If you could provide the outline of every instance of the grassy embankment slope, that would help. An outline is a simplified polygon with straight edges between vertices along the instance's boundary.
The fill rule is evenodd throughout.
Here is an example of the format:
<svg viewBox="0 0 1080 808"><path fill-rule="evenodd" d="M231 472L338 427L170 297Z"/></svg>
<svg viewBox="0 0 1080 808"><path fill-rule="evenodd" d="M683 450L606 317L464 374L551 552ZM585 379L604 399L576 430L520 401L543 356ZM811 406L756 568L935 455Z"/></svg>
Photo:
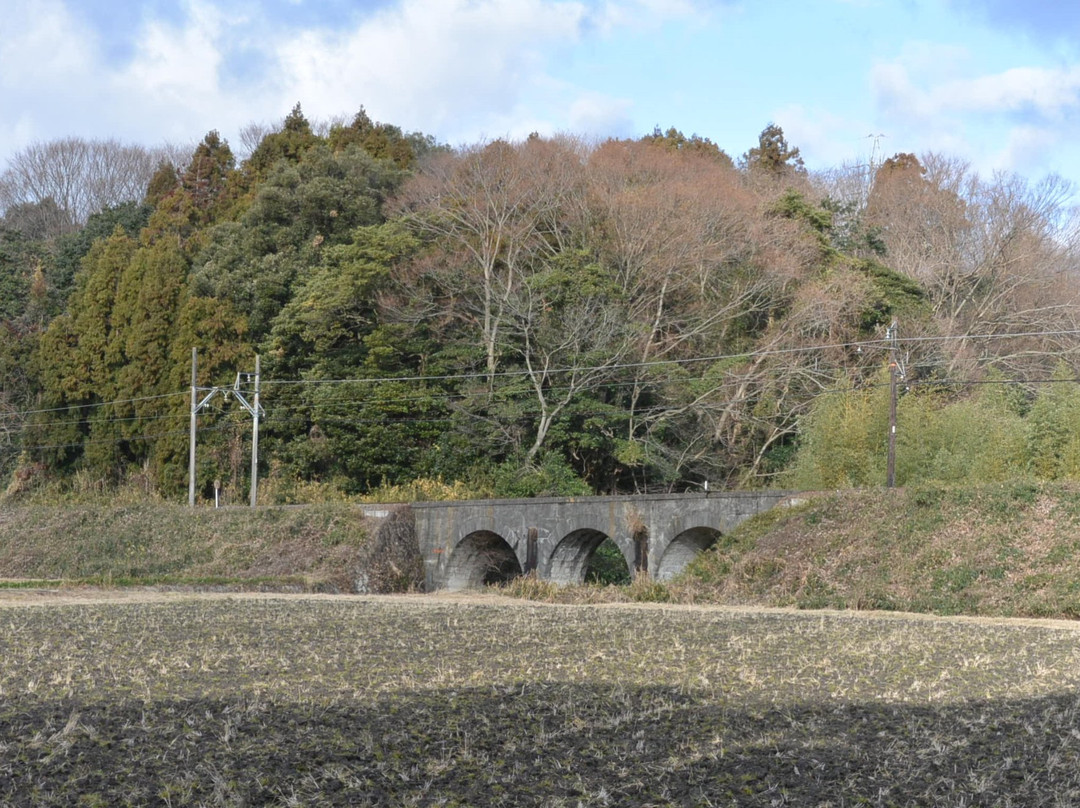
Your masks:
<svg viewBox="0 0 1080 808"><path fill-rule="evenodd" d="M311 591L351 591L379 530L358 508L340 505L284 509L190 509L180 506L157 503L114 506L84 504L8 506L0 507L0 579L27 579L110 584L236 584L244 586L297 587Z"/></svg>
<svg viewBox="0 0 1080 808"><path fill-rule="evenodd" d="M874 609L995 616L1080 617L1080 486L1015 484L974 489L917 488L888 491L879 489L817 494L798 507L773 510L743 524L697 560L682 578L665 586L636 580L629 588L558 587L527 580L507 588L510 594L555 601L648 600L816 608ZM157 503L133 505L6 506L0 509L0 578L106 583L224 584L348 592L366 575L374 591L400 590L419 583L419 561L413 540L401 530L380 529L355 506L328 505L289 509L190 509Z"/></svg>
<svg viewBox="0 0 1080 808"><path fill-rule="evenodd" d="M673 599L812 608L832 607L1003 616L1080 617L1080 487L1061 485L1016 483L972 489L929 488L850 491L815 495L799 507L775 510L749 521L694 562L684 579L671 585Z"/></svg>

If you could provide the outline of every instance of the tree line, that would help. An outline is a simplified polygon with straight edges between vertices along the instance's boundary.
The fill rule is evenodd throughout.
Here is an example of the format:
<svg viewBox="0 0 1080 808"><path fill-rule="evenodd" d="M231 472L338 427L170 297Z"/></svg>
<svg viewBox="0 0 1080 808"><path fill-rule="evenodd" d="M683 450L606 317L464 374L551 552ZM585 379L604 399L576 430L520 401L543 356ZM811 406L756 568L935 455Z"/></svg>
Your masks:
<svg viewBox="0 0 1080 808"><path fill-rule="evenodd" d="M261 358L265 418L260 443L267 500L364 493L425 479L499 496L799 485L877 484L886 435L880 427L884 329L900 323L905 372L901 418L931 423L944 442L976 415L1008 413L1020 442L1010 459L1043 476L1046 389L1068 389L1077 346L1076 245L1068 185L1055 177L1034 185L1010 174L983 179L961 162L930 153L811 174L778 126L766 126L755 145L734 160L706 138L669 129L636 139L590 142L567 136L490 141L453 149L359 113L352 119L313 127L298 105L279 126L252 128L248 156L240 161L215 131L183 158L107 143L60 142L27 148L0 175L0 468L13 494L49 484L108 486L135 481L166 497L186 490L191 348L199 349L199 386L229 385ZM218 479L233 502L245 497L251 417L223 397L200 413L199 490L207 497ZM900 482L947 477L946 469L983 465L915 460L934 441L904 437ZM1010 405L987 404L987 389Z"/></svg>

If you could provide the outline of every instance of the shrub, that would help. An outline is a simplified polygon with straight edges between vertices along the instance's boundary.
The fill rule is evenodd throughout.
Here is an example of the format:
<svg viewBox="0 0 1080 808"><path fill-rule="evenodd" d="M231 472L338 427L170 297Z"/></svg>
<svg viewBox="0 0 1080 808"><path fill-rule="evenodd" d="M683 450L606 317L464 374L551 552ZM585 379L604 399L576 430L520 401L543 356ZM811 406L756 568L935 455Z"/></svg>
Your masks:
<svg viewBox="0 0 1080 808"><path fill-rule="evenodd" d="M671 601L672 597L671 593L664 584L652 578L645 572L638 572L629 586L628 593L633 601L638 602L662 603Z"/></svg>

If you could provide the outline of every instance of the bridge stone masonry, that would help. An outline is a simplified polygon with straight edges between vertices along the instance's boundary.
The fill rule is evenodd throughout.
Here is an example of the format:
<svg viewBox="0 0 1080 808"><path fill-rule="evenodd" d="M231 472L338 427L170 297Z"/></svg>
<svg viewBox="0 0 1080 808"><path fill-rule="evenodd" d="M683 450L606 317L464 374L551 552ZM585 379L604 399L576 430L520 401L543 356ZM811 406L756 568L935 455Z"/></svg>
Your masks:
<svg viewBox="0 0 1080 808"><path fill-rule="evenodd" d="M745 519L779 505L798 504L798 493L783 491L702 493L413 503L416 532L424 562L427 590L473 588L535 571L539 578L563 585L583 582L590 557L607 538L620 549L630 571L646 571L657 580L667 580L680 573L692 559Z"/></svg>

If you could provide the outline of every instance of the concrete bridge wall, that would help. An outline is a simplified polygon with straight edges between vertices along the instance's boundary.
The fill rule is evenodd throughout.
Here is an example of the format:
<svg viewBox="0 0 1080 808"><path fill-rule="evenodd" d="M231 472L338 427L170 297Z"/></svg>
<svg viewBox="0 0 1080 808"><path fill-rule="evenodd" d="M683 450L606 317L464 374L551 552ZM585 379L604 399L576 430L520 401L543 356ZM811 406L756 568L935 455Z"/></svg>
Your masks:
<svg viewBox="0 0 1080 808"><path fill-rule="evenodd" d="M605 539L610 539L620 548L629 570L647 570L655 579L666 580L681 572L691 559L746 518L797 498L794 492L765 491L631 496L610 496L427 503L413 504L417 534L426 569L426 582L428 589L462 589L536 570L540 578L564 584L582 582L590 556Z"/></svg>

